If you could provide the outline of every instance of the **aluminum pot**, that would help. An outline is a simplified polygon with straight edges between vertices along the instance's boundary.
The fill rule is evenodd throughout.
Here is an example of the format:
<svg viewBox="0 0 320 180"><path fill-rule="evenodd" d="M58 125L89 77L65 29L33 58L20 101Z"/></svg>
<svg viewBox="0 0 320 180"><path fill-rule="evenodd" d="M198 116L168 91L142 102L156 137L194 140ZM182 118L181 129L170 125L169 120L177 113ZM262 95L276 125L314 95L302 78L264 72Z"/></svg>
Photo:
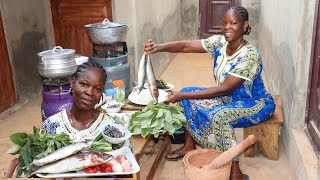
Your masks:
<svg viewBox="0 0 320 180"><path fill-rule="evenodd" d="M107 45L124 41L126 37L127 33L127 29L128 27L126 24L110 22L108 19L103 19L105 20L101 23L89 24L84 26L89 37L95 44L102 45Z"/></svg>
<svg viewBox="0 0 320 180"><path fill-rule="evenodd" d="M39 58L38 67L38 72L43 76L50 79L67 77L68 76L72 75L76 71L77 67L75 59L75 50L73 49L64 49L60 46L56 46L51 50L49 50L38 53Z"/></svg>

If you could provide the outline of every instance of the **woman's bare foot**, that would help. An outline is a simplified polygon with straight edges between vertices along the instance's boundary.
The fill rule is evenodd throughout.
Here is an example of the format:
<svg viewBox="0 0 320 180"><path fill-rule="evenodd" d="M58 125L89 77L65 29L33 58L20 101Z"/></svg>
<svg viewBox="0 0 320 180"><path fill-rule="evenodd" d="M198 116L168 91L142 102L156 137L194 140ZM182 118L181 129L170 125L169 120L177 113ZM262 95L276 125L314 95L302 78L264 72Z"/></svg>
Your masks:
<svg viewBox="0 0 320 180"><path fill-rule="evenodd" d="M168 160L178 160L183 158L185 154L192 150L196 149L196 146L194 141L188 132L189 131L184 130L184 134L185 144L183 146L176 150L172 151L171 152L167 154L165 158Z"/></svg>
<svg viewBox="0 0 320 180"><path fill-rule="evenodd" d="M193 150L197 148L196 147L194 144L194 146L185 144L183 146L173 151L172 151L166 155L166 159L169 160L178 160L183 158L186 153L188 153L188 152Z"/></svg>

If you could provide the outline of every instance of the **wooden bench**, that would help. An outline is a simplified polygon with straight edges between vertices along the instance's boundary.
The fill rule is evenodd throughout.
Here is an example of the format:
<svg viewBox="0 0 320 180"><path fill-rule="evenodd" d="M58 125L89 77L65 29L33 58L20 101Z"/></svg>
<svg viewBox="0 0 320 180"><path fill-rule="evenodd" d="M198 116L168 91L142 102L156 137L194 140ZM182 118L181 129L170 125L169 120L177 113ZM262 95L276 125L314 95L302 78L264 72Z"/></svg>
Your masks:
<svg viewBox="0 0 320 180"><path fill-rule="evenodd" d="M266 157L271 160L278 160L279 156L279 131L280 127L283 123L283 114L282 101L279 95L275 95L277 96L273 96L276 107L274 114L270 117L270 119L260 124L260 125L244 128L243 133L243 139L252 134L256 136L258 140L256 144L250 147L245 150L244 155L246 157L254 157L255 152L259 152Z"/></svg>

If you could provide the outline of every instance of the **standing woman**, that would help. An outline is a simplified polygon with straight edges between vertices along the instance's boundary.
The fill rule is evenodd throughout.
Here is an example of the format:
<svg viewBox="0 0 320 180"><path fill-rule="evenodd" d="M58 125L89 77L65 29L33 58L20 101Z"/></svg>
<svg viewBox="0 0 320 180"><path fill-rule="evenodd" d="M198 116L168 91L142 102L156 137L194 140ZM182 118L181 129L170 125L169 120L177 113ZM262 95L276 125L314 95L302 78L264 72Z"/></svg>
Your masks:
<svg viewBox="0 0 320 180"><path fill-rule="evenodd" d="M145 44L144 50L146 53L153 54L158 52L209 53L213 56L214 62L213 72L215 81L217 86L207 88L193 87L188 87L184 88L179 92L172 92L165 101L174 103L179 102L184 108L184 112L187 118L187 122L185 126L185 144L180 148L168 154L165 159L172 160L176 160L180 159L188 152L196 148L195 143L203 147L224 151L236 145L236 140L234 128L242 128L256 125L268 120L274 111L275 107L272 97L265 89L261 76L262 66L261 58L258 49L246 41L242 36L249 35L251 30L248 20L249 20L248 11L244 8L239 6L228 9L224 15L221 28L223 35L214 35L206 39L187 41L179 41L162 44L155 44L150 38ZM231 171L230 179L248 179L247 175L242 174L239 165L239 156L233 160Z"/></svg>

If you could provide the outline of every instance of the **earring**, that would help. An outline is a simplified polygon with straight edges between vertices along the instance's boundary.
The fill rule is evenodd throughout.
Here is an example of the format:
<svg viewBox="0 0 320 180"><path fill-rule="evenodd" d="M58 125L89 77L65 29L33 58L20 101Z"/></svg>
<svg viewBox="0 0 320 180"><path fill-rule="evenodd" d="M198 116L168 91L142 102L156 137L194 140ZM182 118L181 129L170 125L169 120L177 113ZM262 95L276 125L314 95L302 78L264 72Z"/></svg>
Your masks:
<svg viewBox="0 0 320 180"><path fill-rule="evenodd" d="M69 90L70 95L72 96L73 94L73 89L71 87Z"/></svg>

